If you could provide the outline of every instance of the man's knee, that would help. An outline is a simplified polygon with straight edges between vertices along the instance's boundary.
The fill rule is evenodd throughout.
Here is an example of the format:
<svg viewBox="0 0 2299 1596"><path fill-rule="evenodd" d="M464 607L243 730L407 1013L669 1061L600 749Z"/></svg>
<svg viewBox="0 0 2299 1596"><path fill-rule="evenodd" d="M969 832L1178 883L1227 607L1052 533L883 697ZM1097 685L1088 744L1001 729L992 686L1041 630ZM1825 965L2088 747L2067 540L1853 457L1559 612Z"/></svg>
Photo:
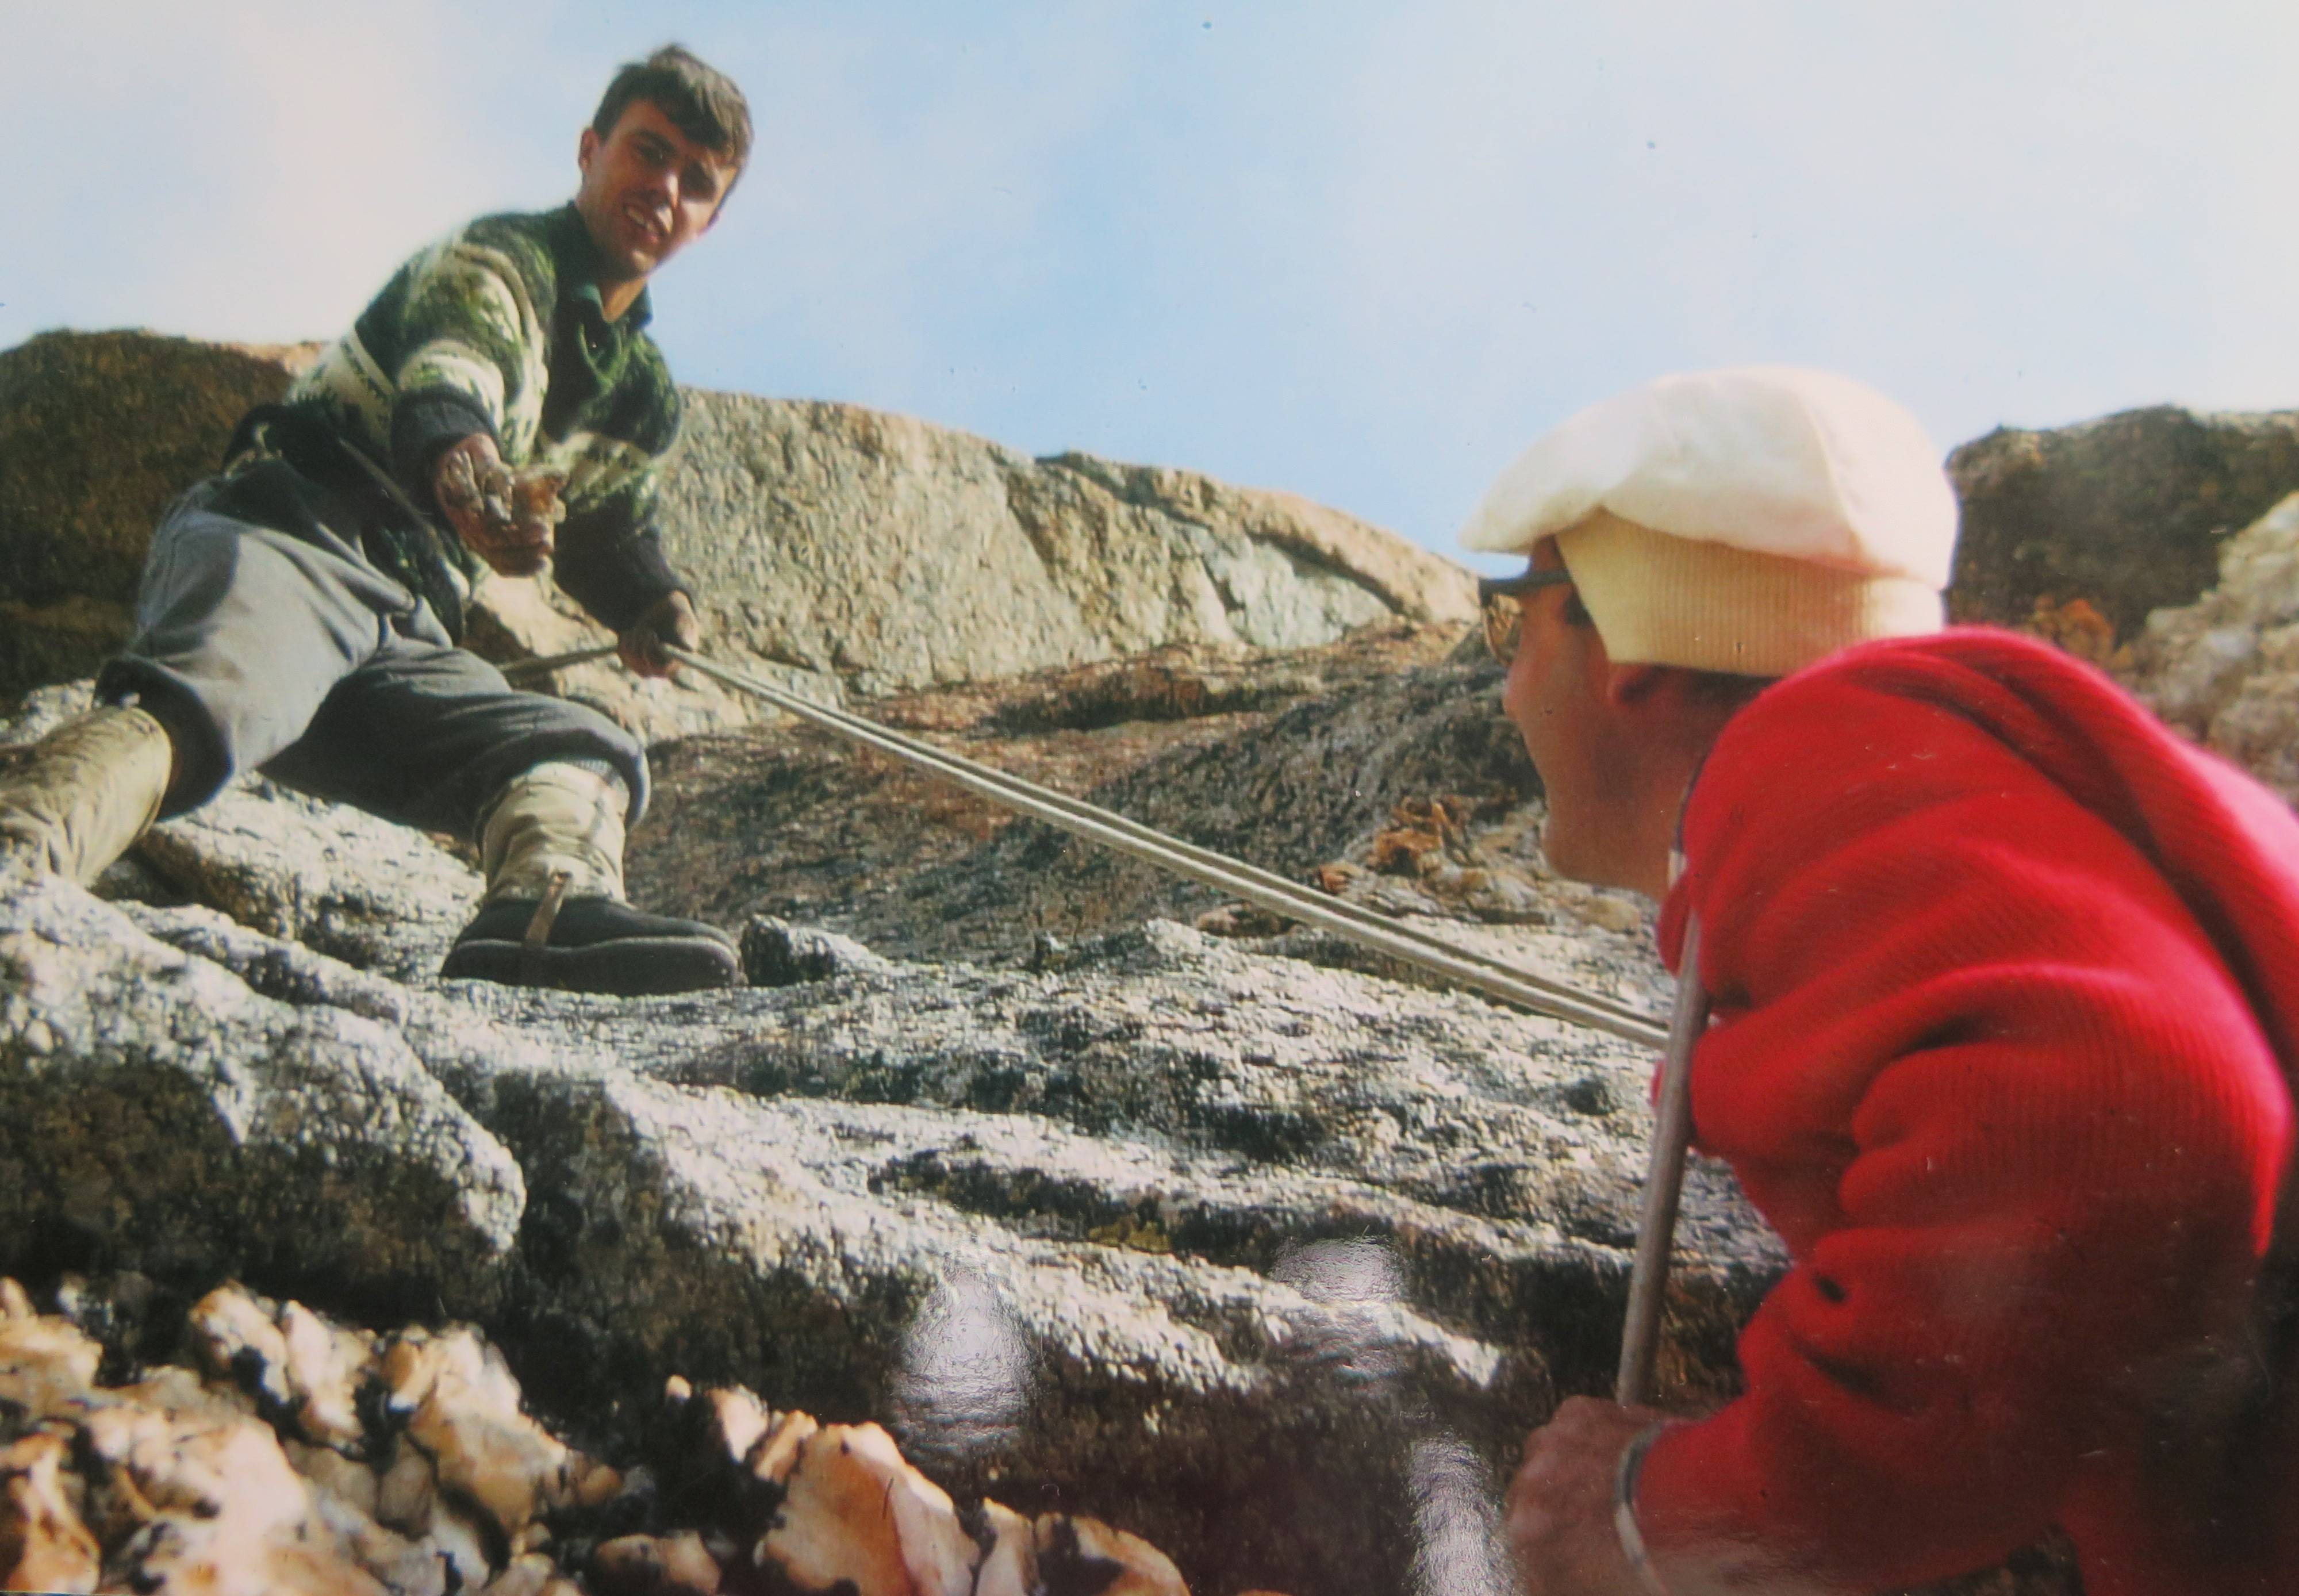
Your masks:
<svg viewBox="0 0 2299 1596"><path fill-rule="evenodd" d="M97 676L95 696L99 704L140 708L166 731L171 750L171 766L159 812L160 819L174 819L210 801L235 772L236 757L224 725L195 683L148 660L125 655L107 661Z"/></svg>
<svg viewBox="0 0 2299 1596"><path fill-rule="evenodd" d="M167 726L178 751L178 777L170 786L166 813L180 813L204 802L236 774L264 764L304 735L333 686L386 643L390 612L408 603L404 592L350 560L216 510L196 489L170 507L157 532L138 587L136 634L99 677L99 696L112 702L137 701Z"/></svg>

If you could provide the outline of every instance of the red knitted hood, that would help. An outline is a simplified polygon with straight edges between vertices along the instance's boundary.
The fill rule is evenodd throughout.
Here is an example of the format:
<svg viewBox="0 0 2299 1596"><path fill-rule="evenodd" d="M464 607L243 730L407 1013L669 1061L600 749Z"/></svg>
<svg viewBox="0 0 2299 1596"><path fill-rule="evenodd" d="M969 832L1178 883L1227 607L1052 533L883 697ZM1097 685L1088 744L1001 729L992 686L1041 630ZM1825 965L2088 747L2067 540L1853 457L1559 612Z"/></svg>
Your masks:
<svg viewBox="0 0 2299 1596"><path fill-rule="evenodd" d="M2299 818L2275 795L2230 763L2181 739L2104 674L2035 639L1992 628L1960 628L1921 638L1887 640L1847 650L1799 674L1798 680L1822 677L1952 710L2005 745L2084 807L2110 823L2153 861L2204 927L2244 991L2291 1080L2299 1083ZM1660 952L1672 970L1678 965L1690 877L1668 895L1659 924ZM1719 743L1720 755L1735 735L1729 725Z"/></svg>

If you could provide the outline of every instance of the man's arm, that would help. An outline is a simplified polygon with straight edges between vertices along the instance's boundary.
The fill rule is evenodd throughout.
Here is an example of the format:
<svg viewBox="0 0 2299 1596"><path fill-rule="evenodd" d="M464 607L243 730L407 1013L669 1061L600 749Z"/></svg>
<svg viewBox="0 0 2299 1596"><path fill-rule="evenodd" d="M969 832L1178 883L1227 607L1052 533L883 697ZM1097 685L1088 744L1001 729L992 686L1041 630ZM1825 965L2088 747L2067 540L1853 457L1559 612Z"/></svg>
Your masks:
<svg viewBox="0 0 2299 1596"><path fill-rule="evenodd" d="M502 224L481 221L408 262L393 303L389 344L402 352L390 375L393 395L389 442L394 470L418 503L435 502L442 456L476 436L485 436L502 460L523 465L536 436L548 379L550 316L556 291L555 272L546 247Z"/></svg>
<svg viewBox="0 0 2299 1596"><path fill-rule="evenodd" d="M482 223L411 262L400 308L400 343L409 352L396 373L391 441L395 469L419 497L436 505L463 542L502 575L529 576L554 558L557 585L618 636L624 661L643 676L667 676L677 669L663 651L665 644L692 650L700 641L699 624L685 585L665 558L655 523L659 461L675 441L680 418L676 391L652 345L643 344L625 386L617 389L618 425L628 436L594 432L582 437L562 470L524 465L537 435L549 377L550 327L557 286L548 253L532 240Z"/></svg>
<svg viewBox="0 0 2299 1596"><path fill-rule="evenodd" d="M676 666L663 651L666 644L693 652L701 636L687 582L669 564L659 532L660 461L675 442L678 418L676 393L658 366L657 425L636 445L594 437L577 465L569 492L577 503L560 534L554 578L560 588L618 635L621 658L633 671L652 677L676 674Z"/></svg>
<svg viewBox="0 0 2299 1596"><path fill-rule="evenodd" d="M566 564L560 569L560 583L592 611L617 629L619 657L627 668L645 677L668 677L680 669L668 650L696 651L701 630L690 597L671 571L652 531L615 544L595 531L574 543L572 587ZM441 455L436 476L437 501L459 536L501 575L527 576L540 570L554 553L556 527L568 514L560 493L566 478L555 472L512 472L503 466L488 435L475 434L452 445Z"/></svg>

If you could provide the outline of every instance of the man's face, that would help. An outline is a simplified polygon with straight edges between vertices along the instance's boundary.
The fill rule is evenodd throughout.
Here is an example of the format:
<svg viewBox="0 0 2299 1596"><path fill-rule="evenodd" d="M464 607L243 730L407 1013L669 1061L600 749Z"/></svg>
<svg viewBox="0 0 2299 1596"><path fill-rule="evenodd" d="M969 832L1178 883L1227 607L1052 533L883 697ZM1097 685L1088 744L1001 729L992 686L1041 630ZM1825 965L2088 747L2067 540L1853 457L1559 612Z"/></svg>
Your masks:
<svg viewBox="0 0 2299 1596"><path fill-rule="evenodd" d="M605 139L586 126L577 148L581 179L576 204L603 260L606 279L619 282L641 281L711 226L736 172L718 154L688 137L649 99L631 102Z"/></svg>
<svg viewBox="0 0 2299 1596"><path fill-rule="evenodd" d="M1541 778L1548 806L1542 846L1552 868L1578 880L1621 885L1623 828L1614 811L1624 784L1611 752L1612 705L1608 696L1609 662L1596 628L1564 619L1572 586L1560 584L1534 590L1519 599L1523 612L1519 643L1506 681L1503 703ZM1553 540L1543 540L1531 553L1536 569L1562 569Z"/></svg>

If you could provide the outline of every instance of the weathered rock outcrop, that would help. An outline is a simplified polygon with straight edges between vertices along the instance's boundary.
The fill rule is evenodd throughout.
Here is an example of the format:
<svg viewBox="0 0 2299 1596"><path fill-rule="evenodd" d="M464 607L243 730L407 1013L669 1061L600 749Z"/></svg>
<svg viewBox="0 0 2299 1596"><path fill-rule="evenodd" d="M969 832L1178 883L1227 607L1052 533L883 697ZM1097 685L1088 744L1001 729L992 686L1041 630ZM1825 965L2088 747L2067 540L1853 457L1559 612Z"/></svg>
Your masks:
<svg viewBox="0 0 2299 1596"><path fill-rule="evenodd" d="M1538 852L1538 782L1518 737L1498 711L1499 670L1488 660L1447 661L1457 628L1406 628L1264 661L1253 669L1181 651L950 693L880 700L871 712L983 762L1080 795L1196 843L1399 913L1462 917L1462 938L1504 927L1513 948L1571 962L1599 985L1644 986L1653 979L1640 900L1556 880ZM632 841L635 889L661 907L687 902L730 922L762 913L820 924L904 957L1044 958L1056 943L1163 916L1194 920L1223 904L1214 893L1007 811L822 734L794 730L769 739L736 736L691 738L658 751L659 807ZM1397 820L1400 804L1453 810L1459 819Z"/></svg>
<svg viewBox="0 0 2299 1596"><path fill-rule="evenodd" d="M2294 804L2299 804L2299 493L2220 545L2217 584L2191 604L2156 611L2130 652L2125 675L2164 719L2256 774Z"/></svg>
<svg viewBox="0 0 2299 1596"><path fill-rule="evenodd" d="M43 334L0 354L0 700L40 684L83 676L127 637L129 601L154 522L169 499L215 468L235 423L250 405L277 398L309 350L210 345L130 332Z"/></svg>
<svg viewBox="0 0 2299 1596"><path fill-rule="evenodd" d="M1232 487L1190 472L1119 465L1075 453L1036 461L976 436L858 407L688 390L685 436L665 482L665 535L676 561L693 578L716 651L733 662L790 666L871 692L996 677L1186 644L1282 649L1331 642L1359 626L1400 619L1463 622L1473 613L1473 582L1460 568L1343 514L1282 493ZM169 497L212 469L241 410L279 393L309 348L258 352L126 333L41 335L0 358L0 696L87 672L126 635L128 603L154 521ZM556 653L603 638L546 586L506 580L484 588L475 639L500 657ZM604 669L572 674L563 685L654 735L754 719L749 702L699 684L642 692Z"/></svg>
<svg viewBox="0 0 2299 1596"><path fill-rule="evenodd" d="M345 1283L392 1298L434 1290L479 1305L512 1248L527 1196L518 1167L501 1144L457 1105L400 1032L346 1009L273 1002L213 963L157 943L84 894L53 883L12 894L0 929L0 1223L14 1268L47 1261L79 1236L128 1238L148 1268L177 1277L245 1268L270 1278ZM169 910L185 939L231 925L210 910Z"/></svg>
<svg viewBox="0 0 2299 1596"><path fill-rule="evenodd" d="M721 649L880 692L1003 677L1121 657L1169 644L1305 647L1374 620L1467 620L1473 587L1459 568L1343 514L1282 493L1232 487L1196 474L1066 454L1033 461L978 437L859 407L690 390L687 436L667 486L666 520L676 558L696 576ZM0 355L0 697L87 672L125 633L127 601L154 521L168 497L212 468L235 419L249 403L275 397L317 345L242 348L131 332L53 332ZM1952 598L1961 618L2021 625L2041 601L2089 601L2127 642L2154 608L2189 603L2212 581L2218 544L2299 486L2299 412L2216 415L2156 406L2057 429L1999 428L1950 455L1965 524ZM544 586L504 582L487 602L478 639L502 657L561 652L596 636ZM748 721L749 706L698 684L643 694L602 669L561 683L660 735Z"/></svg>
<svg viewBox="0 0 2299 1596"><path fill-rule="evenodd" d="M1011 675L1190 643L1284 648L1329 643L1358 626L1397 618L1466 621L1473 611L1470 580L1459 569L1341 514L1284 495L1233 488L1190 473L1118 466L1080 454L1035 461L968 435L853 406L691 393L679 464L666 481L666 523L680 560L714 605L727 644L768 658L799 659L873 692Z"/></svg>
<svg viewBox="0 0 2299 1596"><path fill-rule="evenodd" d="M744 951L760 986L703 998L633 1002L394 980L243 922L320 937L332 921L296 910L297 873L235 861L236 838L260 828L290 857L335 857L334 897L378 907L344 949L404 971L393 912L452 925L460 892L419 905L353 842L361 822L256 785L235 799L271 811L233 829L178 826L104 889L162 899L230 897L235 919L200 902L101 901L53 882L0 891L0 1075L12 1091L0 1160L25 1173L0 1234L0 1271L129 1266L190 1292L231 1271L330 1307L469 1315L490 1327L544 1407L606 1425L675 1369L835 1418L885 1421L946 1489L1097 1510L1150 1537L1207 1589L1398 1589L1416 1553L1415 1470L1484 1503L1514 1438L1563 1391L1602 1388L1611 1358L1646 1126L1639 1051L1548 1022L1151 922L1081 940L1037 968L907 963L780 921L754 922ZM1776 1261L1725 1181L1704 1168L1694 1184L1671 1368L1679 1385L1710 1386L1728 1363L1730 1329ZM984 1364L934 1326L988 1312L1002 1352ZM427 877L446 884L465 868L443 852ZM100 1106L100 1135L72 1118Z"/></svg>
<svg viewBox="0 0 2299 1596"><path fill-rule="evenodd" d="M2190 603L2214 580L2220 543L2299 487L2299 411L2201 414L2167 406L2132 411L2054 430L1998 429L1954 450L1948 462L1963 512L1951 601L1957 619L2016 625L2025 622L2039 603L2086 601L2104 615L2119 642L2130 640L2153 609Z"/></svg>

